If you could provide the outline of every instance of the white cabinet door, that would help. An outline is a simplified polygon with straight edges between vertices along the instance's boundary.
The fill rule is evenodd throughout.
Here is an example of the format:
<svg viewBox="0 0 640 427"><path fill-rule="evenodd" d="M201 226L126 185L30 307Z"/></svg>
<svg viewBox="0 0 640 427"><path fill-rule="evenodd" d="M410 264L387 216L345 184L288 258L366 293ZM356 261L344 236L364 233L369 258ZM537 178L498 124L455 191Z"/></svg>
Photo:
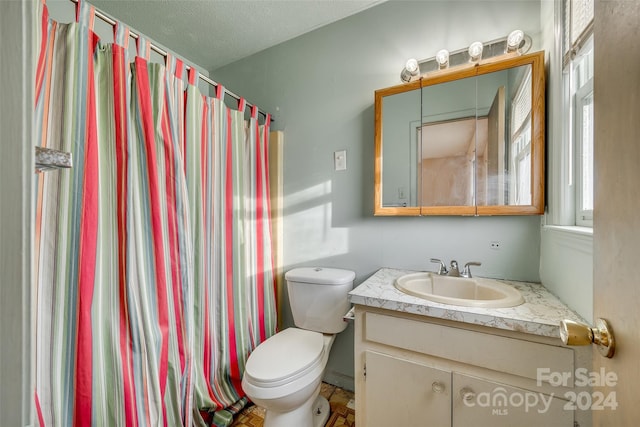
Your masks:
<svg viewBox="0 0 640 427"><path fill-rule="evenodd" d="M554 396L543 394L453 372L452 376L453 380L452 392L453 422L453 427L493 427L506 426L529 427L574 427L574 411L565 409L566 401Z"/></svg>
<svg viewBox="0 0 640 427"><path fill-rule="evenodd" d="M366 378L364 382L365 390L364 394L366 411L365 422L365 427L412 426L447 427L451 426L451 373L398 357L370 351L365 351Z"/></svg>

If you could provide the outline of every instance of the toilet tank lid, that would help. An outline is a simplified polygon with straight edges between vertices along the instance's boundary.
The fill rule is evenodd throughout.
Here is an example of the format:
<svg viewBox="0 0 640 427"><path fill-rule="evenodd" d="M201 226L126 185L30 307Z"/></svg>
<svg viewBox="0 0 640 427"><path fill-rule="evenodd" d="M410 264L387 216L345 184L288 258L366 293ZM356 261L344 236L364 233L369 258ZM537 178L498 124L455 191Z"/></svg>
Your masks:
<svg viewBox="0 0 640 427"><path fill-rule="evenodd" d="M355 272L348 270L332 268L312 267L305 267L301 268L296 268L289 271L285 274L285 279L288 281L292 281L315 284L338 285L346 284L352 282L355 278Z"/></svg>

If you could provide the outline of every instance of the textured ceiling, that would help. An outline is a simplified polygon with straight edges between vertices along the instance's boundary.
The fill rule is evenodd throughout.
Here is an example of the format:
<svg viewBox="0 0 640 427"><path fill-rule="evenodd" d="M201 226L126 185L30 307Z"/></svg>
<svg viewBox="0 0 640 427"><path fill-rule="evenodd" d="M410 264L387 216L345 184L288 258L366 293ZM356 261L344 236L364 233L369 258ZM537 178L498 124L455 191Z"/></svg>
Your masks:
<svg viewBox="0 0 640 427"><path fill-rule="evenodd" d="M368 8L385 0L127 0L88 0L99 9L116 18L187 59L211 71L260 51Z"/></svg>

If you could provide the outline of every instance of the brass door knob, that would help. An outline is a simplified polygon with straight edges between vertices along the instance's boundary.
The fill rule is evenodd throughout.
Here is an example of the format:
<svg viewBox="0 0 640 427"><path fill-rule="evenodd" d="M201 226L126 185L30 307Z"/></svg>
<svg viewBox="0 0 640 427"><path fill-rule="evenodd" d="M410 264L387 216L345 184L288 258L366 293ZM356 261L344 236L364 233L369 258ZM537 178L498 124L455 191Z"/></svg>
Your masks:
<svg viewBox="0 0 640 427"><path fill-rule="evenodd" d="M570 320L564 320L560 322L560 335L561 339L565 345L574 346L579 346L588 345L592 343L598 346L600 352L604 357L612 358L615 352L615 341L612 329L606 320L600 318L596 320L596 327L593 328L588 325Z"/></svg>

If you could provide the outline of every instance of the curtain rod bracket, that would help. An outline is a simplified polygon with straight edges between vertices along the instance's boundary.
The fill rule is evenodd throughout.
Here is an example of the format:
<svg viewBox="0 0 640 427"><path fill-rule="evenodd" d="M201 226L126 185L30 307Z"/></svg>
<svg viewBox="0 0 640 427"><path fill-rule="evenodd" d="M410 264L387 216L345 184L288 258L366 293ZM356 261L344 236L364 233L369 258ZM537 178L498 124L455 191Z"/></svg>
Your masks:
<svg viewBox="0 0 640 427"><path fill-rule="evenodd" d="M52 170L65 169L72 168L72 153L36 146L35 149L35 164L36 172L42 172Z"/></svg>

